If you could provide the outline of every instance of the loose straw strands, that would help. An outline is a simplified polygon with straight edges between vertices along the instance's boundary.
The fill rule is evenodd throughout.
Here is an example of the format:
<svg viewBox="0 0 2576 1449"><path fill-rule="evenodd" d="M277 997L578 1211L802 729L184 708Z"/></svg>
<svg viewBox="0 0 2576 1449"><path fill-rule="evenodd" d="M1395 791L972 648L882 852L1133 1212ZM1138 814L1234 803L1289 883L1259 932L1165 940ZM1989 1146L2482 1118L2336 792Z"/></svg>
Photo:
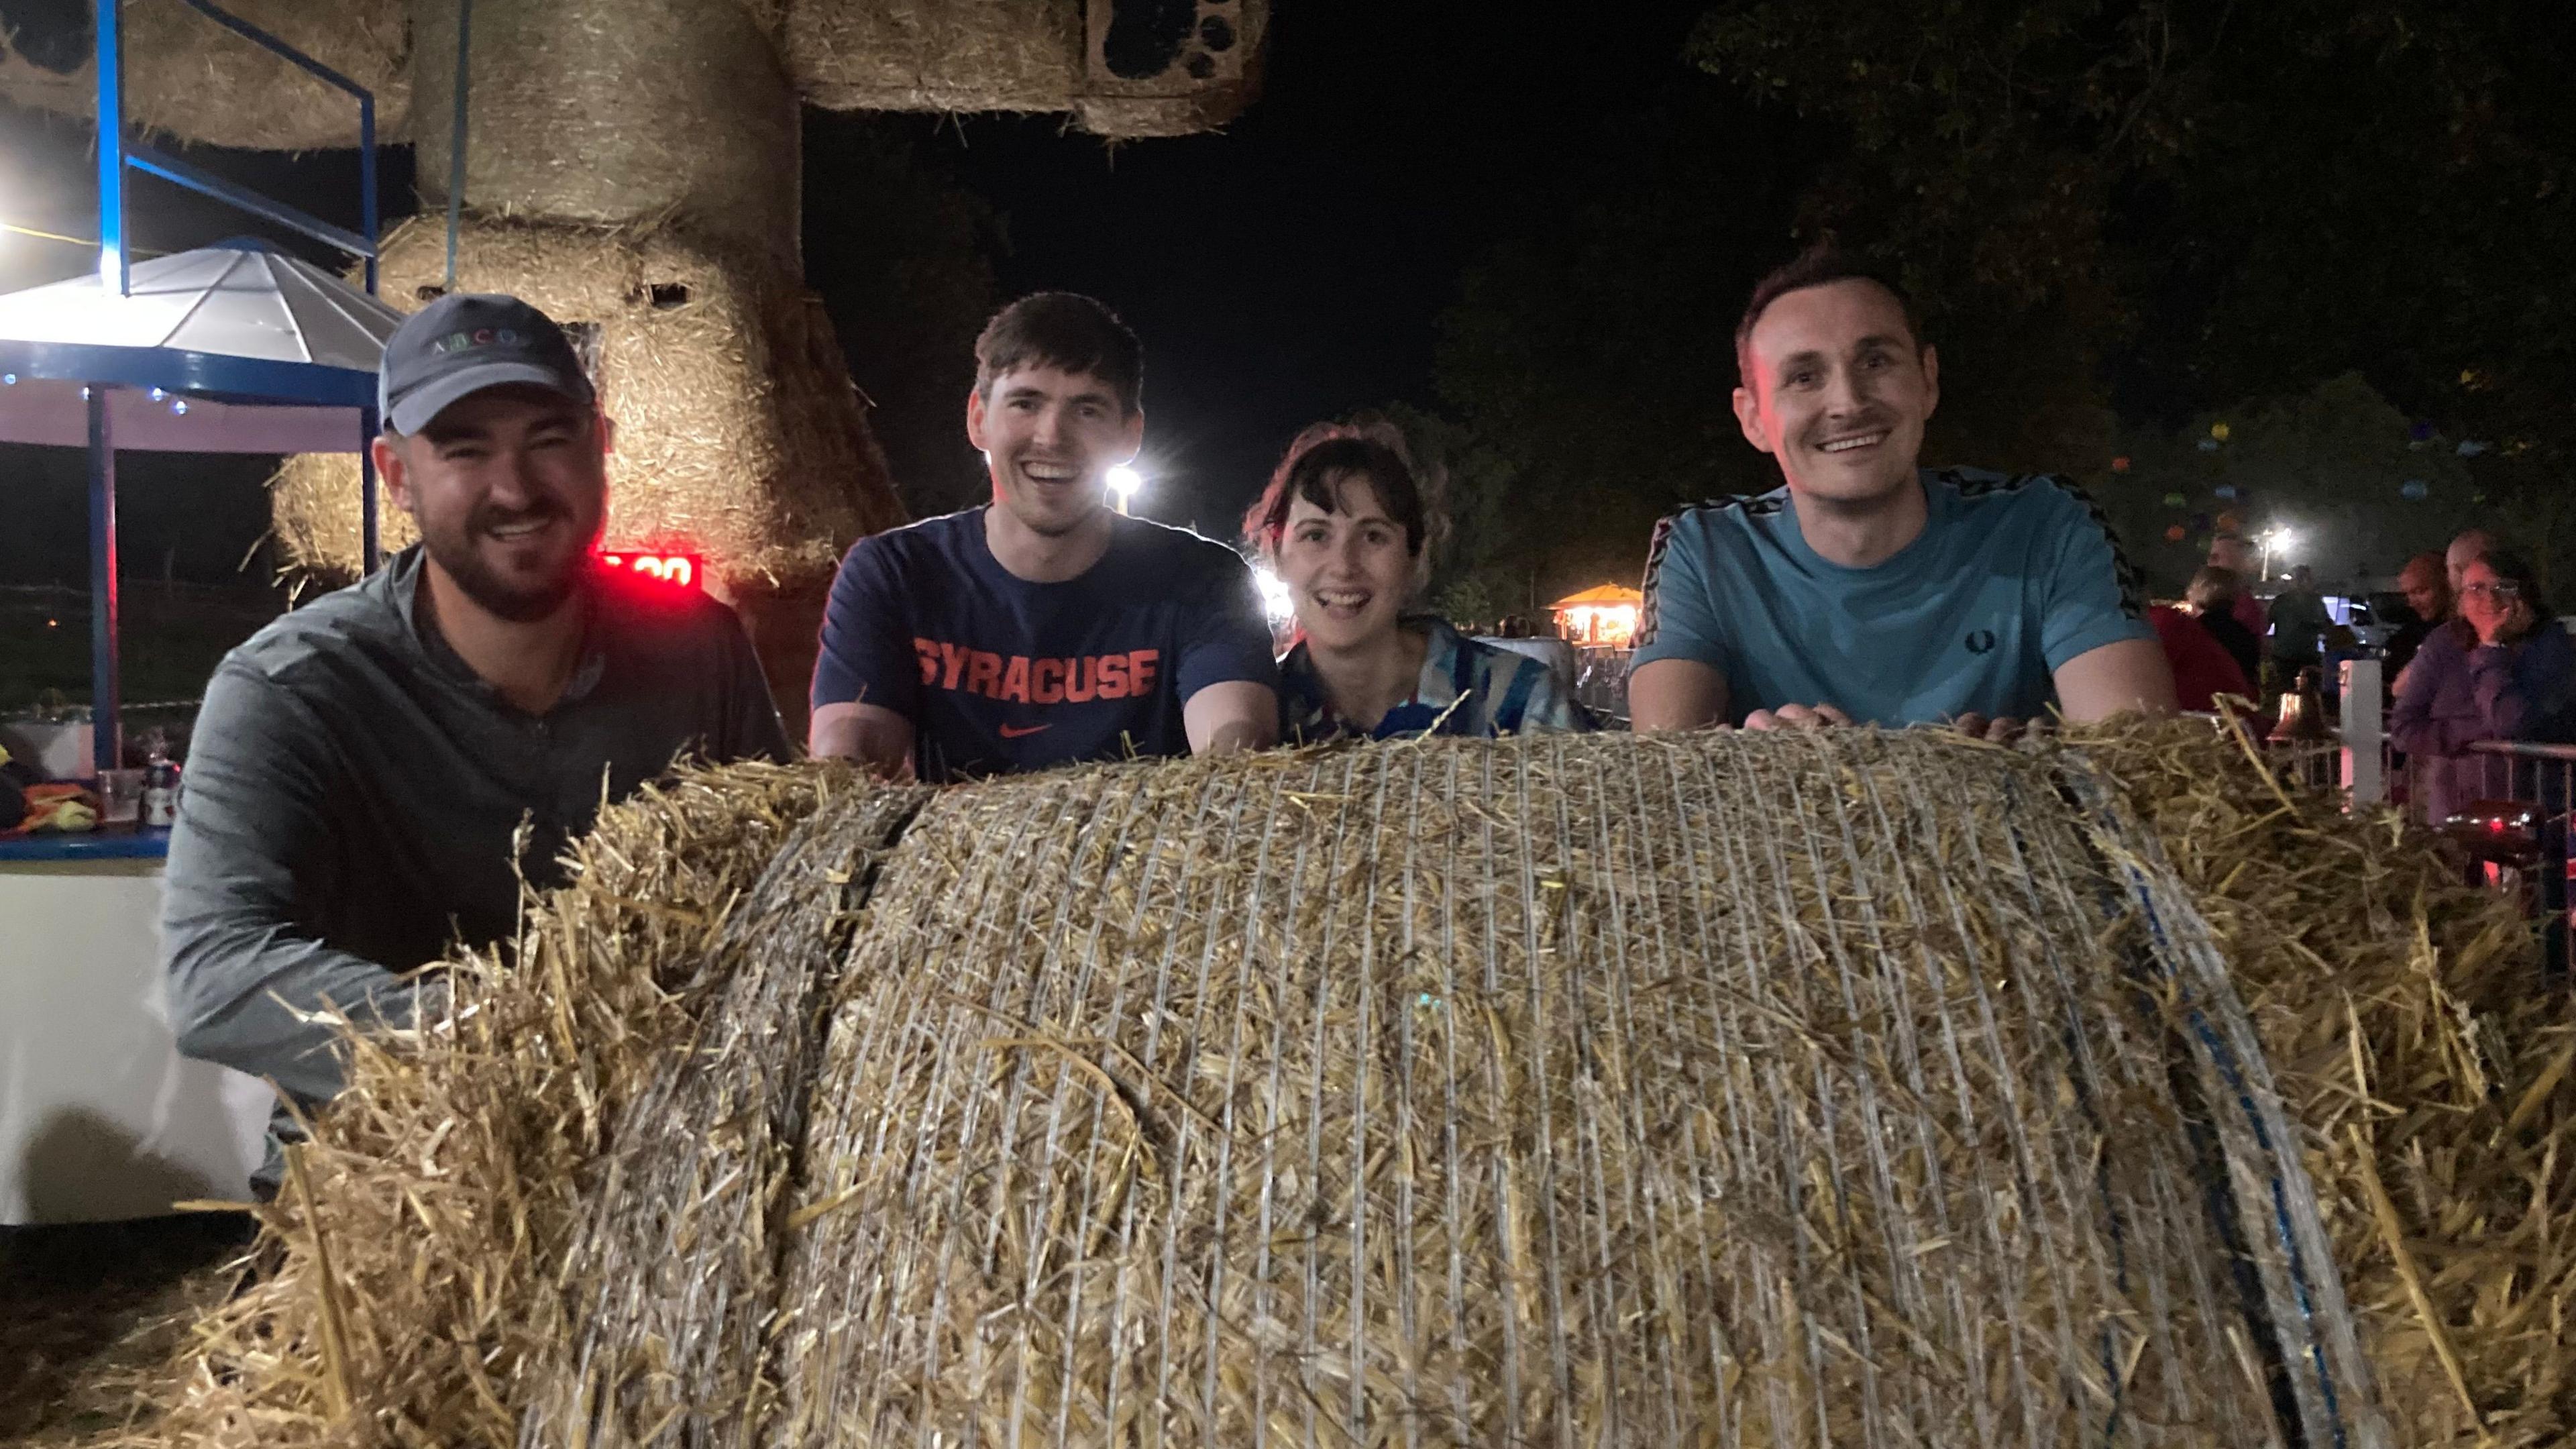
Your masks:
<svg viewBox="0 0 2576 1449"><path fill-rule="evenodd" d="M2505 896L2464 886L2462 865L2387 812L2347 815L2334 795L2288 787L2286 802L2250 779L2237 742L2201 727L2179 724L2119 733L2082 746L2124 789L2206 916L2304 1137L2304 1155L2400 1444L2434 1446L2561 1444L2576 1430L2576 1324L2571 1322L2571 1274L2576 1272L2576 1183L2567 1160L2576 1111L2567 1071L2576 1060L2576 1030L2564 984L2541 980L2532 928Z"/></svg>
<svg viewBox="0 0 2576 1449"><path fill-rule="evenodd" d="M532 904L511 966L484 955L455 962L450 1014L415 1033L352 1040L351 1088L316 1120L313 1141L299 1152L303 1186L263 1209L263 1255L280 1266L204 1316L137 1428L103 1441L228 1446L291 1444L509 1444L542 1385L568 1380L569 1324L598 1288L568 1275L579 1230L615 1196L616 1130L660 1066L685 1049L730 972L709 972L710 948L798 822L831 814L873 790L844 769L737 765L717 773L688 773L603 811L596 829L576 847L575 884ZM340 1329L327 1332L324 1305L337 1302ZM324 1355L333 1337L341 1340L337 1372Z"/></svg>
<svg viewBox="0 0 2576 1449"><path fill-rule="evenodd" d="M2348 1445L2372 1445L2378 1394L2329 1342L2337 1266L2403 1444L2546 1444L2561 1432L2569 1027L2535 987L2527 928L2391 823L2272 793L2217 731L2177 725L2022 753L1921 733L1454 742L1084 770L935 793L892 790L812 767L697 774L605 814L572 885L535 908L515 967L464 962L450 1025L356 1048L352 1095L316 1124L311 1190L267 1208L276 1272L210 1317L156 1396L150 1443L596 1443L1479 1443L2271 1445L2276 1385L2324 1444L2322 1363ZM2189 1022L2266 1050L2322 1212L2301 1231L2333 1261L2295 1264L2273 1224L2273 1186L2297 1213L2299 1172L2252 1141ZM327 1399L315 1223L343 1303L349 1412ZM2365 1142L2413 1270L2400 1270L2355 1157ZM2425 1323L2437 1317L2484 1424L2471 1426Z"/></svg>
<svg viewBox="0 0 2576 1449"><path fill-rule="evenodd" d="M1086 773L951 792L923 809L881 879L846 974L806 1151L810 1195L836 1205L788 1244L778 1445L998 1439L1004 1443L1617 1442L2271 1444L2267 1384L2242 1366L2268 1352L2237 1307L2154 1013L2114 945L2126 916L2040 760L1921 736L1825 739L1740 736L1344 751L1282 763Z"/></svg>

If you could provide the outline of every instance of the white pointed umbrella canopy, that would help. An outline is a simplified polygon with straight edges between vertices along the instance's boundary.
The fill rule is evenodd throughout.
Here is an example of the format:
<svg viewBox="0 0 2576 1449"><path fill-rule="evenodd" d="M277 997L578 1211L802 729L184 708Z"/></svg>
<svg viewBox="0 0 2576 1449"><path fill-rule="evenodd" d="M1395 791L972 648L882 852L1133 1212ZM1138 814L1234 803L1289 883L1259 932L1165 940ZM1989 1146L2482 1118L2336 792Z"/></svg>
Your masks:
<svg viewBox="0 0 2576 1449"><path fill-rule="evenodd" d="M120 296L94 273L0 296L0 441L75 446L87 444L83 388L113 384L109 408L118 450L275 453L356 451L363 443L384 343L403 315L327 271L255 241L233 241L132 265L128 295Z"/></svg>

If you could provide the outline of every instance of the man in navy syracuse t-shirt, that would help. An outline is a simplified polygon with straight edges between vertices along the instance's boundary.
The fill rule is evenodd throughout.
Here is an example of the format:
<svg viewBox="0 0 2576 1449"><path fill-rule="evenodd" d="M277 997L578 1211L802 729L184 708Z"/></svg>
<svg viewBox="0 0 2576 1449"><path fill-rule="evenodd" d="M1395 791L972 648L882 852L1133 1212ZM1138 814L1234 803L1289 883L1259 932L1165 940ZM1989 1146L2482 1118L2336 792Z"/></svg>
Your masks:
<svg viewBox="0 0 2576 1449"><path fill-rule="evenodd" d="M939 782L1038 769L1065 763L1267 747L1277 738L1276 674L1261 600L1248 567L1232 549L1188 531L1121 516L1105 505L1105 473L1135 457L1142 442L1141 345L1103 304L1071 293L1036 293L997 313L976 341L977 380L967 402L967 437L988 459L992 503L862 539L845 556L830 596L812 689L811 751L817 756L853 758L885 774Z"/></svg>

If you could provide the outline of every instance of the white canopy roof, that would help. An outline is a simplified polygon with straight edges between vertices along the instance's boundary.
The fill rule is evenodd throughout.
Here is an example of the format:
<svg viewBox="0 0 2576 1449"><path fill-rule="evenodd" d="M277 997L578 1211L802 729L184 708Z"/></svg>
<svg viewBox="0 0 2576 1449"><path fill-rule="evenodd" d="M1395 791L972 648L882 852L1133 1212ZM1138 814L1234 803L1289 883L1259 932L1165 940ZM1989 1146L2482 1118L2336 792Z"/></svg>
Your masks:
<svg viewBox="0 0 2576 1449"><path fill-rule="evenodd" d="M111 407L118 449L269 452L350 451L361 445L361 401L371 396L384 344L403 315L317 266L254 242L232 242L134 264L127 296L119 296L93 273L0 296L0 423L0 440L69 445L87 441L79 389L92 382L116 385Z"/></svg>

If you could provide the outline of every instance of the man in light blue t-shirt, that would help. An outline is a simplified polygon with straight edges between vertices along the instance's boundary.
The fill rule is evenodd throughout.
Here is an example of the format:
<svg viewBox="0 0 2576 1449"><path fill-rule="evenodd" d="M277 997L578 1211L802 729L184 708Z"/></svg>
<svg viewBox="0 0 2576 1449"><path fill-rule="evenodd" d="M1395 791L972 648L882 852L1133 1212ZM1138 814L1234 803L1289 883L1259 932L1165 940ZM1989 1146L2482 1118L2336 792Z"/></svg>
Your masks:
<svg viewBox="0 0 2576 1449"><path fill-rule="evenodd" d="M1896 287L1827 252L1811 252L1758 285L1736 334L1742 383L1733 400L1746 439L1779 460L1787 485L1757 497L1725 499L1681 509L1658 525L1649 556L1628 699L1637 729L1692 729L1713 724L1942 723L2003 735L2053 705L2074 722L2175 707L2173 681L2136 583L2095 507L2071 485L2050 477L1917 468L1924 428L1938 401L1938 361Z"/></svg>

